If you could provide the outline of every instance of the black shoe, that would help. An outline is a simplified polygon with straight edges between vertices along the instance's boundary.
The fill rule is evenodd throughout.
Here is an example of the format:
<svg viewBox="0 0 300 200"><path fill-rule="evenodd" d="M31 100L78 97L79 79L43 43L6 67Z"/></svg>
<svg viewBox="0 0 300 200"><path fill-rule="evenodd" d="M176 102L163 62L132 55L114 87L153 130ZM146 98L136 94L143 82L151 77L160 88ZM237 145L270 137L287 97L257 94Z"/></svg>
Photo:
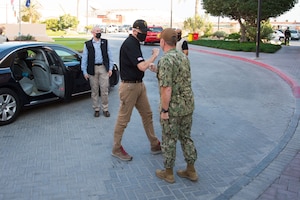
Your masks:
<svg viewBox="0 0 300 200"><path fill-rule="evenodd" d="M99 111L95 111L94 116L95 117L99 117L100 115Z"/></svg>
<svg viewBox="0 0 300 200"><path fill-rule="evenodd" d="M110 115L109 111L103 111L103 115L106 117L110 117Z"/></svg>

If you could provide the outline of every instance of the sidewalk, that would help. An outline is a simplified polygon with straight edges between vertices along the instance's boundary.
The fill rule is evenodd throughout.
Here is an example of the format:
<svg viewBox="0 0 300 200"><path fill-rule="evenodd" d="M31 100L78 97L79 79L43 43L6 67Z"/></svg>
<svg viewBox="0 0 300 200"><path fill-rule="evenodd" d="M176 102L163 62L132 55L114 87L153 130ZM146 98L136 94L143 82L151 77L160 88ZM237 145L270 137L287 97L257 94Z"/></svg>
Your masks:
<svg viewBox="0 0 300 200"><path fill-rule="evenodd" d="M298 128L300 105L299 84L300 86L300 46L284 46L277 52L273 54L260 53L258 59L255 53L243 52L237 52L201 47L192 46L189 48L193 51L197 51L242 60L253 63L270 70L274 72L288 83L293 91L296 107L292 122L286 135L282 140L280 145L281 147L272 152L273 155L268 156L269 162L268 166L259 172L254 172L258 175L252 180L241 179L246 183L240 182L243 184L228 189L216 199L234 199L238 200L247 198L245 199L272 200L276 199L281 200L300 200L300 128ZM256 193L259 188L264 188L264 192L256 199ZM241 191L236 191L238 187ZM271 178L276 176L275 180ZM268 183L272 180L272 184ZM254 198L248 198L252 196Z"/></svg>
<svg viewBox="0 0 300 200"><path fill-rule="evenodd" d="M298 86L300 82L299 61L300 48L292 46L283 48L275 54L260 54L259 58L255 58L255 53L232 52L190 45L189 57L191 64L195 102L195 108L192 132L199 156L196 165L200 179L195 183L175 175L176 182L172 185L155 177L155 170L163 168L163 155L152 155L140 116L135 109L132 114L131 120L126 129L122 143L127 152L135 158L129 162L120 161L111 155L114 126L118 115L119 103L118 87L112 88L109 96L111 117L107 118L102 115L98 118L94 118L90 96L81 96L68 103L53 103L25 110L20 118L14 123L1 127L0 134L0 200L11 200L117 200L218 200L266 200L270 199L289 200L299 200L299 172L300 128L298 128L300 101ZM161 139L161 127L159 123L159 94L156 75L148 71L143 79L147 88L147 94L152 108L154 125L157 136ZM179 142L174 171L186 167ZM142 46L146 57L150 56L153 46Z"/></svg>

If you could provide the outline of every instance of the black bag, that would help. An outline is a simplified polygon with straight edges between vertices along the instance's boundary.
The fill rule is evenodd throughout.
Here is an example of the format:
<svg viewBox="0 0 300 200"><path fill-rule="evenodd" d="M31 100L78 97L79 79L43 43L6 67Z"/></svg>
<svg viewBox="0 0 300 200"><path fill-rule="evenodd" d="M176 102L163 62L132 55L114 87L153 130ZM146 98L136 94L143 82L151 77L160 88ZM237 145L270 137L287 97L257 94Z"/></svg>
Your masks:
<svg viewBox="0 0 300 200"><path fill-rule="evenodd" d="M110 87L113 87L118 84L119 80L119 75L120 77L119 72L119 70L117 65L115 64L113 65L112 74L109 79Z"/></svg>

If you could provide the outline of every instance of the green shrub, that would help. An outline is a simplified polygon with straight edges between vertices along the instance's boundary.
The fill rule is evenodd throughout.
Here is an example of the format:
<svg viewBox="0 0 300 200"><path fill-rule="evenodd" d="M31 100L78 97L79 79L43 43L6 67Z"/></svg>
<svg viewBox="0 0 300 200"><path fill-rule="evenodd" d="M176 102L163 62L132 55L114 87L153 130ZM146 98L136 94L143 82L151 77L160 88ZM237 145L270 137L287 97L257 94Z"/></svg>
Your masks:
<svg viewBox="0 0 300 200"><path fill-rule="evenodd" d="M241 36L239 33L232 33L228 35L225 39L232 40L239 40Z"/></svg>
<svg viewBox="0 0 300 200"><path fill-rule="evenodd" d="M18 41L33 41L36 39L34 37L28 34L29 35L22 35L15 37L15 39L13 40Z"/></svg>
<svg viewBox="0 0 300 200"><path fill-rule="evenodd" d="M215 31L217 32L213 33L213 37L214 36L220 39L220 38L224 38L228 35L223 31Z"/></svg>
<svg viewBox="0 0 300 200"><path fill-rule="evenodd" d="M244 42L234 41L214 40L205 40L199 39L201 40L192 41L188 43L192 44L202 46L210 47L228 50L235 51L254 52L256 52L256 43L254 42ZM281 48L281 45L277 45L266 43L261 43L260 46L260 52L269 53L273 53L275 52Z"/></svg>

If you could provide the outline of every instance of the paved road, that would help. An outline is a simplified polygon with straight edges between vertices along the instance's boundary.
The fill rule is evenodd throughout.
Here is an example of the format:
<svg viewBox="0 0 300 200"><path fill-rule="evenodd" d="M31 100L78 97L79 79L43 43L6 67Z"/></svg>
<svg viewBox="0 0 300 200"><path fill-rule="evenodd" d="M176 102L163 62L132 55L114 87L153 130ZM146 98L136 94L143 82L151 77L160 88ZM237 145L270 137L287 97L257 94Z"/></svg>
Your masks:
<svg viewBox="0 0 300 200"><path fill-rule="evenodd" d="M264 159L251 173L247 174L230 187L221 195L215 199L258 199L263 200L284 199L300 199L300 173L299 169L300 163L300 147L299 140L300 138L298 125L299 119L299 87L300 75L299 70L300 56L300 43L296 41L292 41L292 46L287 47L285 46L275 54L265 54L261 53L259 58L256 58L254 53L234 52L205 48L194 48L195 51L208 53L240 60L256 64L261 67L272 71L282 78L290 87L295 99L295 110L290 122L283 136L276 147ZM259 197L256 196L260 193Z"/></svg>
<svg viewBox="0 0 300 200"><path fill-rule="evenodd" d="M195 183L176 177L176 184L169 184L155 177L155 169L163 167L161 155L150 155L150 147L143 130L141 120L138 114L135 110L124 135L123 144L126 149L134 157L132 162L120 162L111 156L113 130L118 111L118 88L113 88L110 94L110 118L94 118L89 96L82 96L69 103L60 102L41 106L24 111L15 123L0 128L0 199L104 199L149 199L153 200L178 199L268 199L272 194L275 199L299 199L299 179L285 188L279 184L287 184L287 176L296 177L290 169L299 163L299 138L300 132L298 128L299 114L299 102L297 88L300 77L296 75L299 64L299 47L286 47L275 54L269 55L261 54L259 59L255 59L255 54L223 51L191 45L190 56L196 105L192 132L199 154L196 166L201 180ZM158 136L161 137L161 130L158 119L158 104L159 98L155 74L147 72L144 79L153 111L155 130ZM179 144L175 170L185 165ZM152 46L141 47L147 57L150 53ZM115 58L118 59L118 43L113 43ZM290 52L295 52L294 57L286 59Z"/></svg>

